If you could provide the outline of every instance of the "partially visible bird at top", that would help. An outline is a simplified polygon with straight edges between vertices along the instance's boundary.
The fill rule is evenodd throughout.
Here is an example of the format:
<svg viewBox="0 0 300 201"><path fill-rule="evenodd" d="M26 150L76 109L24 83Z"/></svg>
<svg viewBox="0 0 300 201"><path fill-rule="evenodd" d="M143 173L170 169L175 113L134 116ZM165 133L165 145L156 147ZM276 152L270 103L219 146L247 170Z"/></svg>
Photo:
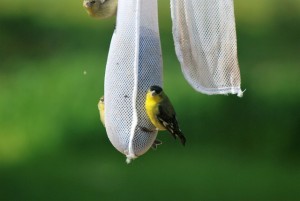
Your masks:
<svg viewBox="0 0 300 201"><path fill-rule="evenodd" d="M147 115L152 123L157 129L158 130L168 130L176 140L178 136L181 141L181 142L184 146L186 142L186 139L179 127L176 117L176 114L171 102L160 86L152 85L149 89L146 95L145 107Z"/></svg>
<svg viewBox="0 0 300 201"><path fill-rule="evenodd" d="M105 127L105 116L104 118L105 112L104 97L105 96L102 96L99 101L98 104L98 108L100 115L100 119L104 127ZM157 149L157 146L162 144L162 142L160 140L156 139L155 140L152 145L151 148L155 150ZM143 127L141 129L145 131L145 132L149 132L150 131L146 131Z"/></svg>
<svg viewBox="0 0 300 201"><path fill-rule="evenodd" d="M87 12L90 16L94 18L103 19L111 17L116 15L117 10L118 0L84 0L83 2L83 6L87 11Z"/></svg>

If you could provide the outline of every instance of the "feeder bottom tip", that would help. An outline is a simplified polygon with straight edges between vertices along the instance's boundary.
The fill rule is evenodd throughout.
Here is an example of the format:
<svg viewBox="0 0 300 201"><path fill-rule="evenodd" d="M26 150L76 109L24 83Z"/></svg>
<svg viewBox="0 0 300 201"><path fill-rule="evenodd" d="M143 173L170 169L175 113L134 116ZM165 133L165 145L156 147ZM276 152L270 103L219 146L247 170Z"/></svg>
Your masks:
<svg viewBox="0 0 300 201"><path fill-rule="evenodd" d="M237 94L237 96L241 98L242 96L243 98L243 95L246 90L246 89L242 91L241 89Z"/></svg>
<svg viewBox="0 0 300 201"><path fill-rule="evenodd" d="M127 156L126 161L126 163L128 164L132 163L130 162L138 157L134 155L127 155L126 158Z"/></svg>

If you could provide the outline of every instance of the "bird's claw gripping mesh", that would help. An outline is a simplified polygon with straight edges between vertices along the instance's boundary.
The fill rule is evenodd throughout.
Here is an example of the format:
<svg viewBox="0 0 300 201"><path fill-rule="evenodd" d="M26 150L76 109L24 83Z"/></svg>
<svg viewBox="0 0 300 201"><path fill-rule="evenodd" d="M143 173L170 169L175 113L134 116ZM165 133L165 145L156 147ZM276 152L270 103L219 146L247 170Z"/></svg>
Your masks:
<svg viewBox="0 0 300 201"><path fill-rule="evenodd" d="M232 93L242 97L242 92L240 88L240 75L237 57L236 32L235 27L234 9L233 0L171 0L171 10L173 26L173 34L177 56L180 62L183 73L186 79L193 88L200 92L207 94L225 94Z"/></svg>
<svg viewBox="0 0 300 201"><path fill-rule="evenodd" d="M145 153L151 147L157 136L157 132L147 116L144 106L146 94L149 87L153 85L157 85L162 86L162 61L160 41L158 27L157 0L119 0L116 29L113 35L110 47L105 75L105 114L106 130L109 138L114 147L127 156L127 162Z"/></svg>

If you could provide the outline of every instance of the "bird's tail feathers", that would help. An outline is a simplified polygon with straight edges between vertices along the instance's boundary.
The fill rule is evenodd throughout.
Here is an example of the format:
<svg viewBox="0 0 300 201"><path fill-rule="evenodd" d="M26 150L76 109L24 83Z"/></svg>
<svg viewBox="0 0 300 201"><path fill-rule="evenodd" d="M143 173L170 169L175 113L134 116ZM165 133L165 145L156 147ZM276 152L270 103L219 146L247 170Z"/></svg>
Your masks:
<svg viewBox="0 0 300 201"><path fill-rule="evenodd" d="M178 137L179 137L180 140L182 145L185 146L186 140L186 139L182 132L180 131L182 130L177 130L179 131L174 134Z"/></svg>
<svg viewBox="0 0 300 201"><path fill-rule="evenodd" d="M180 129L176 129L176 131L175 131L172 129L168 129L173 137L175 138L173 139L177 139L177 137L179 138L183 146L185 146L186 140L186 139L181 130Z"/></svg>

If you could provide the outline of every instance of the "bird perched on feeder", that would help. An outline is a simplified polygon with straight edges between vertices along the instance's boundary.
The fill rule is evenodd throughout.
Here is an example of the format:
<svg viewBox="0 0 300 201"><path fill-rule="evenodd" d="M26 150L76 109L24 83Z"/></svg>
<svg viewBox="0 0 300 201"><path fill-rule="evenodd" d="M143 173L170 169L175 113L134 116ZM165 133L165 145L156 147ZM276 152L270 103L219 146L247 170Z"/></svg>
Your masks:
<svg viewBox="0 0 300 201"><path fill-rule="evenodd" d="M116 15L118 0L84 0L83 3L83 5L87 11L88 14L92 17L100 19L108 18Z"/></svg>
<svg viewBox="0 0 300 201"><path fill-rule="evenodd" d="M102 96L99 101L98 104L98 108L100 115L100 119L104 127L105 127L105 117L104 119L105 112L104 97L105 96ZM157 146L162 144L162 142L160 140L156 139L155 140L152 145L151 148L155 150L157 149Z"/></svg>
<svg viewBox="0 0 300 201"><path fill-rule="evenodd" d="M179 126L176 118L176 114L174 109L169 99L162 89L161 87L155 85L150 87L146 95L145 107L147 115L154 126L159 130L167 130L171 133L174 138L179 137L179 140L180 138L182 144L185 145L186 139L185 137L179 128Z"/></svg>

